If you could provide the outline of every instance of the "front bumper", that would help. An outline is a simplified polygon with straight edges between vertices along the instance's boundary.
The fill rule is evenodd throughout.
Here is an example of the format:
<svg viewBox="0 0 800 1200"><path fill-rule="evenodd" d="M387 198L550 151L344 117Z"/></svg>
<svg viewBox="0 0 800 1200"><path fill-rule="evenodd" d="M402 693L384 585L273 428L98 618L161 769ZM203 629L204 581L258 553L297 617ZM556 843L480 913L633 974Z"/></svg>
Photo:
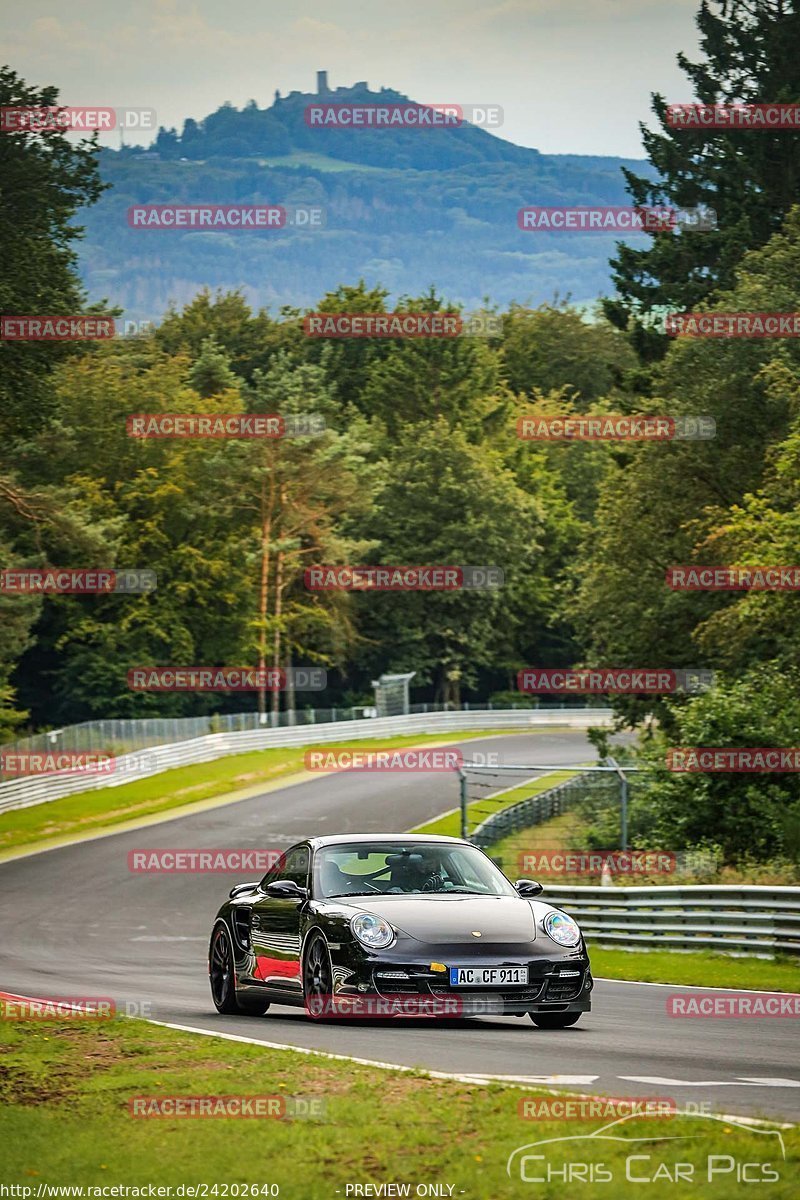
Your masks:
<svg viewBox="0 0 800 1200"><path fill-rule="evenodd" d="M509 955L507 946L496 954L484 952L479 957L462 946L446 948L436 946L436 955L404 957L398 952L368 955L359 963L350 962L348 971L338 970L335 994L340 997L369 995L397 999L401 1010L403 998L408 1000L407 1012L414 1012L414 997L422 1006L433 998L442 1016L521 1015L531 1012L590 1012L593 981L588 957L582 949L560 956ZM432 960L447 966L472 967L528 967L528 984L466 988L450 986L449 973L430 969Z"/></svg>

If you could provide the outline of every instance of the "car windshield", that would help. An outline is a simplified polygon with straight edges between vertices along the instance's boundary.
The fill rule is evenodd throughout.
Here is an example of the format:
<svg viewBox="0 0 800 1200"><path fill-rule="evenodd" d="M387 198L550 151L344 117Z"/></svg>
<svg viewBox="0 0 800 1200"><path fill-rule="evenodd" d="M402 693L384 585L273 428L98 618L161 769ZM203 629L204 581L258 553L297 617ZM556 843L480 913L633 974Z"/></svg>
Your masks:
<svg viewBox="0 0 800 1200"><path fill-rule="evenodd" d="M329 845L322 848L315 854L314 896L325 898L343 896L385 894L442 894L517 895L514 888L494 864L477 848L465 845L442 843L384 842Z"/></svg>

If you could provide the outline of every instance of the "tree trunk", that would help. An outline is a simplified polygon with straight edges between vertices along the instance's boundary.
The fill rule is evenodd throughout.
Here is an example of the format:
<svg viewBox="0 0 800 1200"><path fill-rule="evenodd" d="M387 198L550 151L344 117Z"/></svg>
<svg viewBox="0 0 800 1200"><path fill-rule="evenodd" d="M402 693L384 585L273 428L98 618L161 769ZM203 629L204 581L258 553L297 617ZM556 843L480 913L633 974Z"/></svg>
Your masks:
<svg viewBox="0 0 800 1200"><path fill-rule="evenodd" d="M274 610L275 614L275 626L273 640L273 665L276 672L280 669L281 662L281 627L282 605L284 585L283 573L284 561L284 552L279 548L276 555L275 602ZM280 692L278 688L272 690L271 705L273 716L273 724L277 726L280 707Z"/></svg>
<svg viewBox="0 0 800 1200"><path fill-rule="evenodd" d="M292 725L296 724L296 696L292 674L292 656L291 649L287 649L285 656L286 684L286 694L285 709L289 715L288 719Z"/></svg>
<svg viewBox="0 0 800 1200"><path fill-rule="evenodd" d="M258 698L259 725L265 723L266 715L266 681L265 677L266 665L267 620L269 607L269 580L270 550L274 493L274 477L270 475L269 503L267 503L266 479L262 477L261 498L261 557L259 609L258 656L259 683Z"/></svg>

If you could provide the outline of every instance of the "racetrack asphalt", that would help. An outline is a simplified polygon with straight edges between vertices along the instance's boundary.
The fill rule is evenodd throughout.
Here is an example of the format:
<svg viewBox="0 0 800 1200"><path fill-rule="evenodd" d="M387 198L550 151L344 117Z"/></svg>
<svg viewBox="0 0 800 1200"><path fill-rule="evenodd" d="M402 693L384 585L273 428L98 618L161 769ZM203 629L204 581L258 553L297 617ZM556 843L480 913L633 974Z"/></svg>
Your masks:
<svg viewBox="0 0 800 1200"><path fill-rule="evenodd" d="M666 997L687 988L598 980L591 1012L570 1030L538 1031L528 1019L484 1017L463 1022L347 1020L321 1024L309 1022L300 1010L275 1006L262 1018L217 1015L209 993L205 958L213 915L237 877L217 874L139 874L128 871L128 852L134 849L283 848L305 836L345 832L403 832L458 804L457 782L453 773L339 773L283 787L230 805L33 854L0 864L0 911L3 915L0 989L25 996L104 996L165 1022L377 1061L464 1075L500 1077L594 1094L667 1097L714 1111L792 1120L800 1118L800 1071L796 1018L676 1018L666 1015ZM554 729L468 741L464 756L497 751L501 763L578 764L595 758L583 730ZM496 779L497 788L515 785L527 777L509 773Z"/></svg>

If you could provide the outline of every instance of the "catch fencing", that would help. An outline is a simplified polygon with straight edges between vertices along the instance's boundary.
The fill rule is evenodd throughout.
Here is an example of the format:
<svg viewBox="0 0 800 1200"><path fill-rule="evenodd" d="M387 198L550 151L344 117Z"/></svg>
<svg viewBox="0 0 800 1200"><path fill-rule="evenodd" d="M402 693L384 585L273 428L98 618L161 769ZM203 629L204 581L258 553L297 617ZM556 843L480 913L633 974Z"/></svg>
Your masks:
<svg viewBox="0 0 800 1200"><path fill-rule="evenodd" d="M583 728L608 724L613 716L609 708L564 708L560 709L534 709L448 711L421 713L395 717L373 718L271 729L263 727L248 730L189 737L174 743L160 745L150 744L141 750L117 756L113 773L77 772L73 774L32 775L0 782L0 812L27 807L82 792L118 786L174 768L212 761L228 756L259 750L418 734L454 734L479 730L521 730L560 726ZM56 744L46 748L53 750L63 748Z"/></svg>
<svg viewBox="0 0 800 1200"><path fill-rule="evenodd" d="M704 950L772 958L776 954L800 955L800 886L697 884L634 886L586 886L543 880L542 899L566 911L577 920L588 942L611 948L638 949ZM618 786L612 777L579 770L570 780L490 814L476 827L470 839L488 853L505 838L566 813L591 791L597 793ZM677 853L677 864L693 873L709 866L702 851ZM514 877L511 864L500 864L504 869ZM494 799L502 803L502 793Z"/></svg>
<svg viewBox="0 0 800 1200"><path fill-rule="evenodd" d="M592 775L586 771L575 775L568 781L494 813L481 822L470 836L472 842L484 849L510 835L535 826L562 814L569 810L586 787L591 786Z"/></svg>

